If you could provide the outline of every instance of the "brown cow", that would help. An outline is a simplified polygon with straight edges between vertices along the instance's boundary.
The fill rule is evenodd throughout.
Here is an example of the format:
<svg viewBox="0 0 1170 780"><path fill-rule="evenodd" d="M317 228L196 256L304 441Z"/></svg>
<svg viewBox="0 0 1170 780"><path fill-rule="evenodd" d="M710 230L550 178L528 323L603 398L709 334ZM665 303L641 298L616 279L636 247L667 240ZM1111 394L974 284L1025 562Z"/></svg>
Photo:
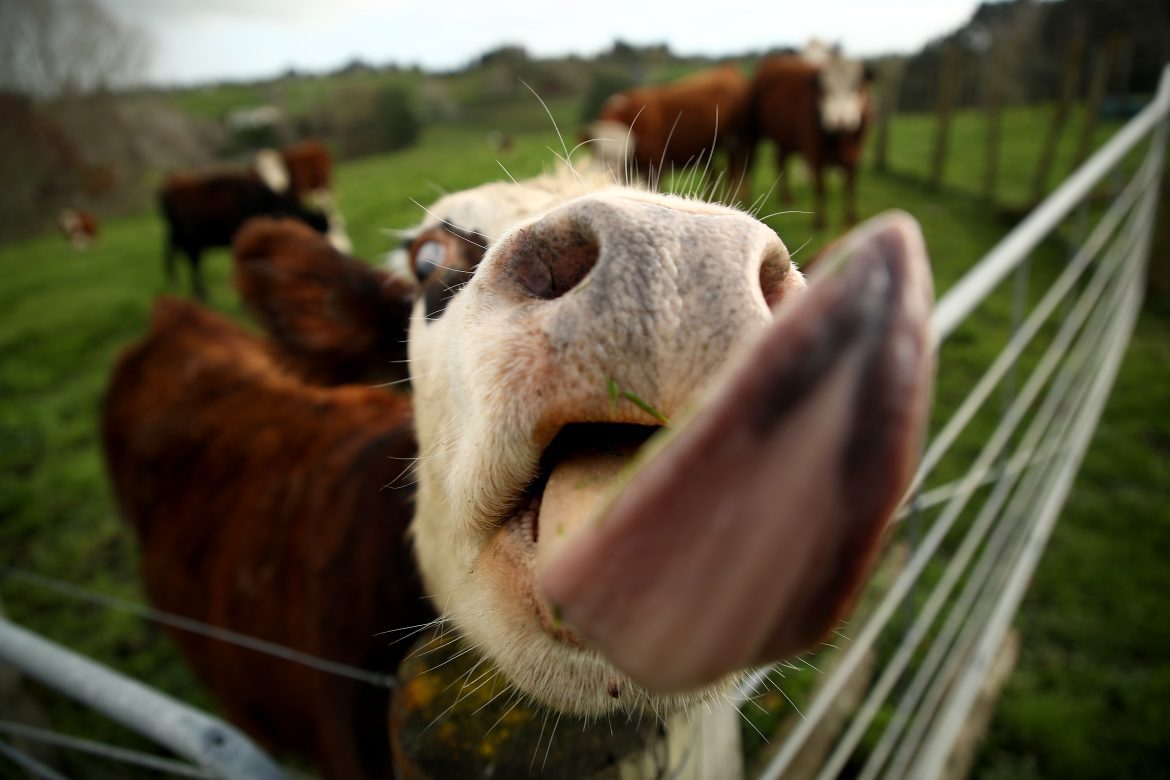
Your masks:
<svg viewBox="0 0 1170 780"><path fill-rule="evenodd" d="M715 151L727 151L729 184L735 200L742 202L749 188L746 178L750 148L747 124L749 118L751 83L736 66L728 64L663 85L631 88L612 96L604 105L597 121L588 132L594 140L596 154L618 172L627 167L645 180L656 183L663 173L692 164L710 165L710 158Z"/></svg>
<svg viewBox="0 0 1170 780"><path fill-rule="evenodd" d="M787 157L794 152L804 157L815 186L814 228L824 227L826 210L824 172L827 167L840 167L844 178L844 210L846 222L851 225L857 221L855 182L869 111L866 85L870 77L868 71L860 61L847 59L834 50L812 55L782 55L765 58L758 66L753 87L753 118L758 136L775 143L781 198L786 204L793 201L786 170Z"/></svg>
<svg viewBox="0 0 1170 780"><path fill-rule="evenodd" d="M855 593L874 545L909 479L929 391L929 273L916 229L906 217L889 217L841 245L842 270L808 290L775 232L736 209L618 187L582 196L573 177L563 177L567 202L550 206L548 185L518 188L533 208L521 215L489 188L441 208L447 224L427 227L412 244L416 270L464 244L440 245L444 235L491 237L488 250L431 268L475 271L444 279L436 307L420 292L410 324L411 399L362 387L315 388L279 370L263 344L190 304L163 302L148 337L119 361L105 407L104 436L115 492L141 537L147 591L164 608L347 663L389 671L396 653L374 633L418 624L423 607L404 547L406 517L424 588L452 630L477 647L521 694L559 711L587 716L684 710L721 694L734 670L805 649L833 625ZM311 753L331 778L384 772L384 711L385 696L229 645L176 635L185 654L234 718L266 741ZM290 251L291 236L262 245L276 253ZM489 228L504 211L514 213L510 230ZM417 490L378 490L416 479ZM305 244L324 240L299 230Z"/></svg>
<svg viewBox="0 0 1170 780"><path fill-rule="evenodd" d="M173 285L177 276L175 254L182 251L190 265L192 290L200 298L207 297L200 266L203 251L212 247L229 246L238 231L248 219L258 216L286 216L298 219L321 233L330 231L330 223L325 212L306 206L290 192L275 190L256 169L238 169L216 168L200 171L175 172L169 175L158 193L159 206L164 218L167 233L163 259L168 279Z"/></svg>
<svg viewBox="0 0 1170 780"><path fill-rule="evenodd" d="M113 487L142 545L142 576L151 601L161 608L344 664L392 672L404 648L374 634L430 618L428 603L421 599L405 534L412 512L408 491L378 488L395 483L416 451L409 398L403 395L366 387L318 388L287 374L272 360L268 346L222 317L179 299L164 298L156 307L148 336L119 359L103 410L103 438ZM328 778L388 777L387 691L190 633L174 632L175 640L189 663L235 721L269 746L292 749L315 758Z"/></svg>
<svg viewBox="0 0 1170 780"><path fill-rule="evenodd" d="M297 196L303 199L315 192L332 190L332 158L324 144L315 139L309 139L283 147L280 151L280 156L288 173L290 187Z"/></svg>

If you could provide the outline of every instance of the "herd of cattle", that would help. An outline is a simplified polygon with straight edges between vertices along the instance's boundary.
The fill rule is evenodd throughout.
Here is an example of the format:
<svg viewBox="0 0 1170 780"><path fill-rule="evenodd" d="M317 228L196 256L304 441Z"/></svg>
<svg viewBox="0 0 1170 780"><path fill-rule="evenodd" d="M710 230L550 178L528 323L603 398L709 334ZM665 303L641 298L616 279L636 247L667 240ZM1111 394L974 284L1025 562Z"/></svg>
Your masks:
<svg viewBox="0 0 1170 780"><path fill-rule="evenodd" d="M158 607L350 666L393 671L407 648L384 634L439 619L498 667L519 694L559 711L582 715L679 710L721 694L738 669L797 653L820 639L848 607L910 474L930 389L929 272L917 227L904 214L882 217L839 242L830 275L808 288L776 232L738 209L615 182L613 165L652 178L666 163L687 161L714 142L740 160L744 124L753 121L781 150L851 170L866 111L862 69L830 53L822 60L762 62L753 88L723 69L657 91L631 90L609 101L600 128L621 146L601 145L592 163L522 182L490 183L439 199L406 238L404 276L346 255L332 204L328 157L317 143L299 144L243 170L174 175L160 195L168 225L168 264L175 248L190 257L197 292L200 250L231 242L236 290L265 333L258 337L196 303L167 296L156 305L147 336L126 350L115 366L102 413L104 451L115 496L139 538L145 591ZM327 777L384 777L391 773L387 690L177 630L172 638L230 717L269 747L307 755ZM713 104L679 103L692 85L722 95ZM809 115L784 123L771 112L810 100ZM834 87L847 83L862 98L851 105Z"/></svg>
<svg viewBox="0 0 1170 780"><path fill-rule="evenodd" d="M855 176L870 111L868 92L871 73L860 60L848 58L836 50L813 43L804 53L764 57L750 80L736 67L728 64L664 86L634 88L610 97L589 133L599 155L617 170L633 172L653 182L665 173L692 164L703 164L716 151L726 152L731 202L746 203L752 158L761 143L774 143L782 201L790 205L792 197L786 170L787 157L796 153L805 159L815 187L814 227L823 227L825 219L825 170L840 167L844 178L846 223L856 222Z"/></svg>

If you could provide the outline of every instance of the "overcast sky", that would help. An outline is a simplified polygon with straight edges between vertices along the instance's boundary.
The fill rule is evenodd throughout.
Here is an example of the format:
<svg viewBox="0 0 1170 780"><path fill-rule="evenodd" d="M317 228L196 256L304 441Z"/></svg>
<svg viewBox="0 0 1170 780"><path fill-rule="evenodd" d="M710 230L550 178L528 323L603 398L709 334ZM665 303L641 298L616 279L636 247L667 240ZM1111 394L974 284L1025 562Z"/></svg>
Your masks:
<svg viewBox="0 0 1170 780"><path fill-rule="evenodd" d="M849 52L863 55L915 49L928 40L955 28L971 15L977 0L715 0L711 2L633 2L626 0L323 0L98 0L120 20L146 31L152 43L150 82L185 83L215 79L271 76L292 67L303 70L330 69L359 57L372 64L418 64L431 70L460 67L482 52L506 43L520 44L537 56L571 53L591 55L609 47L616 38L635 44L667 43L675 53L726 54L800 44L813 36L842 43Z"/></svg>

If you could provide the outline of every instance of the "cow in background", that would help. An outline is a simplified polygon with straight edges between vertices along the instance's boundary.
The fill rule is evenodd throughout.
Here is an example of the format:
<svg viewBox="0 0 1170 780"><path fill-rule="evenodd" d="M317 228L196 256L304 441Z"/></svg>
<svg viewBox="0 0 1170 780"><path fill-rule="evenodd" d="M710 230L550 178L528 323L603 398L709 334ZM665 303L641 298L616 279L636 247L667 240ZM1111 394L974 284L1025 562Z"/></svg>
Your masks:
<svg viewBox="0 0 1170 780"><path fill-rule="evenodd" d="M173 285L176 280L175 253L182 251L190 264L192 289L197 298L206 299L206 292L200 265L203 251L212 247L229 246L238 231L248 219L257 216L285 216L297 219L321 233L327 233L330 227L326 213L306 206L290 193L274 190L255 169L237 170L216 170L177 172L168 176L158 194L159 205L165 220L167 232L164 259L168 279Z"/></svg>
<svg viewBox="0 0 1170 780"><path fill-rule="evenodd" d="M765 58L758 66L753 87L752 120L759 139L775 143L781 199L788 205L793 201L786 170L787 159L794 152L805 158L815 188L814 227L820 229L825 225L825 169L832 167L841 168L843 177L845 222L851 225L857 221L856 194L856 174L870 111L867 86L872 77L862 61L847 58L838 51L814 43L803 54L779 55Z"/></svg>
<svg viewBox="0 0 1170 780"><path fill-rule="evenodd" d="M95 241L100 231L100 227L97 217L92 213L81 209L67 208L61 210L58 216L58 225L74 249L78 251L83 251L89 248Z"/></svg>
<svg viewBox="0 0 1170 780"><path fill-rule="evenodd" d="M305 198L316 192L332 190L332 159L325 145L316 139L308 139L282 148L279 153L282 161L288 173L290 187L298 197Z"/></svg>
<svg viewBox="0 0 1170 780"><path fill-rule="evenodd" d="M613 96L604 104L598 119L586 132L595 145L594 154L618 174L633 173L655 185L664 172L691 164L710 166L710 158L717 150L728 153L728 185L733 201L742 202L749 188L746 178L749 163L750 137L747 126L750 112L751 83L735 65L724 65L663 85L630 88Z"/></svg>
<svg viewBox="0 0 1170 780"><path fill-rule="evenodd" d="M249 218L257 216L292 217L326 235L332 245L342 252L350 252L351 244L344 228L344 221L331 190L332 162L327 149L319 141L309 140L288 146L279 151L267 149L259 151L252 166L244 168L220 167L172 173L165 181L159 193L159 203L167 224L165 263L169 280L174 283L176 274L174 258L176 251L183 251L191 265L193 290L199 298L206 297L200 266L201 253L207 248L230 245L236 233Z"/></svg>
<svg viewBox="0 0 1170 780"><path fill-rule="evenodd" d="M279 152L280 160L288 174L288 185L299 201L325 212L329 222L328 240L339 251L347 253L352 251L352 245L345 231L345 222L332 188L332 157L324 144L315 138L284 146Z"/></svg>

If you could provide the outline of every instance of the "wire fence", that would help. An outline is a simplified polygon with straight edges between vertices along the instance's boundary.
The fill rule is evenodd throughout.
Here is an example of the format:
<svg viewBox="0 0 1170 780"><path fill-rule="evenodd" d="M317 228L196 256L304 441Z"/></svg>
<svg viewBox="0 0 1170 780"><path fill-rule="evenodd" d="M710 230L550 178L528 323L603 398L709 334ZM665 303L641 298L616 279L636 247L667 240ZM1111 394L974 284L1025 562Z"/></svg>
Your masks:
<svg viewBox="0 0 1170 780"><path fill-rule="evenodd" d="M1045 8L1017 8L997 23L990 20L932 44L912 57L886 57L876 63L877 81L874 92L877 109L873 148L874 167L920 179L935 187L950 187L979 195L989 204L1019 214L1036 205L1064 175L1083 163L1098 140L1135 114L1154 87L1160 63L1170 56L1170 38L1153 29L1123 29L1116 20L1097 20L1104 28L1093 28L1094 19L1081 18L1068 25L1059 45L1045 36ZM1023 132L1038 136L1025 157L1001 140ZM899 132L891 133L891 119L899 114Z"/></svg>
<svg viewBox="0 0 1170 780"><path fill-rule="evenodd" d="M864 778L938 777L949 759L992 667L1074 479L1106 401L1140 307L1170 118L1170 68L1165 70L1155 100L1098 151L939 300L933 320L940 372L947 371L949 338L1014 274L1015 290L1010 338L930 441L899 519L906 521L898 538L911 544L910 555L859 626L799 720L775 750L760 777L784 777L815 737L823 737L834 703L859 675L870 683L862 701L819 762L816 778L834 778L849 764ZM0 736L48 744L180 777L283 777L280 769L232 728L0 620L0 659L124 723L193 763L186 763L0 719ZM121 611L380 688L393 689L395 678L324 659L290 648L11 567L0 567L1 575L78 600ZM1146 150L1137 170L1106 207L1094 211L1095 224L1039 299L1025 312L1030 254L1073 214L1081 225L1088 221L1087 199L1144 142ZM994 429L955 479L934 485L931 478L967 456L954 447L977 414L986 411L998 387L1006 401ZM37 777L59 777L56 771L0 739L0 755ZM775 668L759 669L738 692L746 703ZM872 675L862 669L875 652L882 658ZM1027 361L1031 371L1017 389L1018 377ZM928 529L918 527L933 513Z"/></svg>
<svg viewBox="0 0 1170 780"><path fill-rule="evenodd" d="M896 537L912 544L908 559L861 626L854 628L839 663L826 676L801 719L779 745L760 777L784 777L815 737L823 738L834 703L875 652L880 658L861 705L834 739L814 775L819 778L837 777L848 764L864 778L940 777L958 742L1054 526L1107 399L1140 307L1170 118L1170 68L1164 72L1156 99L1075 173L938 301L933 320L941 373L948 369L947 341L1012 274L1028 268L1030 255L1143 141L1147 148L1138 170L1098 218L1094 228L1027 316L1017 304L1010 339L960 405L929 442L907 507L928 496L939 509L921 538L905 532ZM972 459L952 447L976 414L1021 366L1027 349L1040 352L1022 386L1012 391L995 427ZM965 476L940 488L919 493L943 463L953 468L963 460ZM895 617L907 611L913 617L904 624ZM745 699L755 693L754 685L740 691Z"/></svg>

